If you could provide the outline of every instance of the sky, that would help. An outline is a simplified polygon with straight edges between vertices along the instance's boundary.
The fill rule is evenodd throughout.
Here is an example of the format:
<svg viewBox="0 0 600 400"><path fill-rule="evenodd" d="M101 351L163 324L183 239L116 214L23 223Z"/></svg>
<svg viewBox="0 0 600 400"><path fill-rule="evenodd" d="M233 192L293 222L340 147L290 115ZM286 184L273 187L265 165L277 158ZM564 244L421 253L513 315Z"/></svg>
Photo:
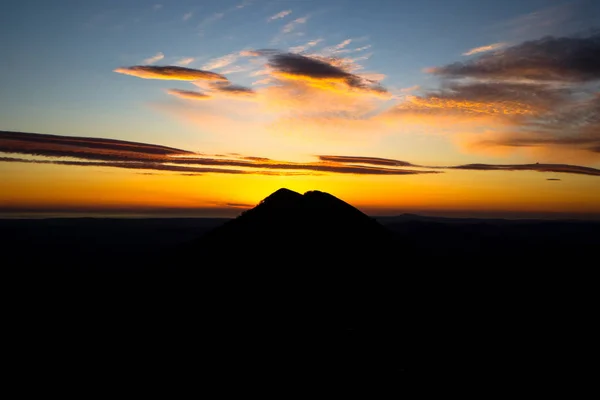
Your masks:
<svg viewBox="0 0 600 400"><path fill-rule="evenodd" d="M523 218L600 218L600 1L507 0L499 2L472 0L326 0L112 1L4 1L0 21L0 216L235 216L278 189L326 191L372 215L415 213L430 215Z"/></svg>

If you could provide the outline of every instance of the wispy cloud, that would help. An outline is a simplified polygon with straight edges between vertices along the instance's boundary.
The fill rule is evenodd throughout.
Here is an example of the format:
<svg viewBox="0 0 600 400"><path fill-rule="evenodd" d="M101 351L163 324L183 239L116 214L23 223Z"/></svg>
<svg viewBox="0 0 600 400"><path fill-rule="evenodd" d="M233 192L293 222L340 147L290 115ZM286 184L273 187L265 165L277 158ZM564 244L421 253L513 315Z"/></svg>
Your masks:
<svg viewBox="0 0 600 400"><path fill-rule="evenodd" d="M220 74L214 72L175 66L139 66L123 67L115 69L114 72L135 76L140 78L149 79L172 80L192 81L199 80L218 80L225 81L228 79Z"/></svg>
<svg viewBox="0 0 600 400"><path fill-rule="evenodd" d="M282 33L286 33L284 34L290 33L296 29L299 25L304 24L308 21L309 16L304 16L306 17L301 17L294 20L285 25L282 29Z"/></svg>
<svg viewBox="0 0 600 400"><path fill-rule="evenodd" d="M317 45L324 40L320 38L318 39L312 40L302 45L295 46L289 48L289 51L293 53L299 53L307 50Z"/></svg>
<svg viewBox="0 0 600 400"><path fill-rule="evenodd" d="M489 171L521 171L525 170L530 171L560 173L566 173L587 175L596 176L600 176L600 170L598 169L580 166L563 164L522 164L504 165L482 164L468 164L447 168L458 169Z"/></svg>
<svg viewBox="0 0 600 400"><path fill-rule="evenodd" d="M268 22L272 22L271 21L283 18L292 13L292 10L285 10L271 16L267 19Z"/></svg>
<svg viewBox="0 0 600 400"><path fill-rule="evenodd" d="M496 50L504 47L508 45L505 43L500 42L474 48L473 48L462 54L462 55L467 56L480 53Z"/></svg>
<svg viewBox="0 0 600 400"><path fill-rule="evenodd" d="M158 53L151 57L144 59L143 62L145 64L152 64L163 59L164 58L164 54L162 52L158 52Z"/></svg>
<svg viewBox="0 0 600 400"><path fill-rule="evenodd" d="M334 50L340 50L344 48L352 42L352 39L347 39L334 46Z"/></svg>
<svg viewBox="0 0 600 400"><path fill-rule="evenodd" d="M231 64L235 62L239 58L239 53L235 53L227 54L227 55L212 59L203 65L201 69L210 70L222 68Z"/></svg>
<svg viewBox="0 0 600 400"><path fill-rule="evenodd" d="M225 16L225 12L217 12L205 18L198 24L198 28L200 29L204 29L208 27L208 26L221 19Z"/></svg>
<svg viewBox="0 0 600 400"><path fill-rule="evenodd" d="M186 13L185 13L182 18L183 21L187 21L192 18L193 14L193 12L191 11Z"/></svg>
<svg viewBox="0 0 600 400"><path fill-rule="evenodd" d="M162 4L154 4L152 7L153 10L156 11L160 10L163 6Z"/></svg>
<svg viewBox="0 0 600 400"><path fill-rule="evenodd" d="M175 63L178 65L182 66L186 66L194 62L195 58L191 57L185 57L180 59Z"/></svg>

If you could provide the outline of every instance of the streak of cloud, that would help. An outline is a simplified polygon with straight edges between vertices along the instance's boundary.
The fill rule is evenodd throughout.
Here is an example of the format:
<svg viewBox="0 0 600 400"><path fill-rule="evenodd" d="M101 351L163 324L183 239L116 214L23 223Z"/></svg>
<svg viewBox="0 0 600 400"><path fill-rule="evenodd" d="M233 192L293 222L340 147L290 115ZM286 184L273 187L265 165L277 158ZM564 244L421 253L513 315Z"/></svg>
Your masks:
<svg viewBox="0 0 600 400"><path fill-rule="evenodd" d="M279 19L283 18L292 13L292 10L285 10L283 11L282 11L269 17L267 20L269 22Z"/></svg>
<svg viewBox="0 0 600 400"><path fill-rule="evenodd" d="M309 49L315 46L324 40L320 38L318 39L312 40L302 45L294 46L289 48L289 51L293 53L300 53Z"/></svg>
<svg viewBox="0 0 600 400"><path fill-rule="evenodd" d="M229 65L236 61L238 57L238 53L232 53L224 56L212 59L202 66L202 69L209 70L218 69Z"/></svg>
<svg viewBox="0 0 600 400"><path fill-rule="evenodd" d="M308 21L309 16L304 16L306 17L301 17L294 20L285 25L282 29L282 33L286 34L290 33L296 29L299 25L304 24Z"/></svg>
<svg viewBox="0 0 600 400"><path fill-rule="evenodd" d="M404 161L383 158L373 157L351 156L318 155L318 158L322 161L329 161L343 163L355 163L377 165L389 166L393 166L414 167L415 165L411 163Z"/></svg>
<svg viewBox="0 0 600 400"><path fill-rule="evenodd" d="M320 162L298 163L273 160L261 157L222 158L156 145L105 139L77 137L65 137L30 133L10 132L0 132L0 153L12 153L45 157L46 159L30 159L10 157L1 157L0 161L9 162L44 163L77 166L114 167L123 168L191 173L264 174L268 175L307 173L326 173L372 175L408 175L434 173L439 171L413 170L353 165L330 162L324 163ZM65 157L78 159L84 161L61 160Z"/></svg>
<svg viewBox="0 0 600 400"><path fill-rule="evenodd" d="M163 59L164 59L164 55L162 52L158 52L157 54L151 57L144 59L143 62L145 64L152 64Z"/></svg>
<svg viewBox="0 0 600 400"><path fill-rule="evenodd" d="M210 96L204 93L200 92L186 90L172 89L168 89L167 92L168 94L181 98L191 100L205 100L210 99Z"/></svg>
<svg viewBox="0 0 600 400"><path fill-rule="evenodd" d="M481 171L521 171L525 170L542 172L565 173L578 174L596 176L600 176L600 170L593 168L573 165L561 164L537 164L521 164L503 165L481 164L471 164L449 167L453 169L476 170Z"/></svg>
<svg viewBox="0 0 600 400"><path fill-rule="evenodd" d="M508 45L505 43L499 42L501 43L495 43L488 45L473 48L462 54L462 55L467 56L490 51L496 50L504 47Z"/></svg>
<svg viewBox="0 0 600 400"><path fill-rule="evenodd" d="M600 169L568 164L470 164L440 167L423 167L404 161L376 157L332 155L318 155L319 162L285 162L262 157L234 155L227 156L209 155L158 145L109 139L51 135L30 133L0 131L0 153L7 153L46 157L42 159L8 157L0 157L0 162L44 163L77 166L111 167L189 173L260 174L330 173L368 175L407 175L441 173L440 169L456 170L499 171L531 171L579 174L594 176L600 176ZM82 160L64 160L64 157Z"/></svg>
<svg viewBox="0 0 600 400"><path fill-rule="evenodd" d="M182 58L177 61L176 64L180 66L186 66L194 62L195 58L191 57L184 57L186 58Z"/></svg>
<svg viewBox="0 0 600 400"><path fill-rule="evenodd" d="M176 80L188 81L203 80L214 80L225 81L228 79L220 74L214 72L175 66L161 66L140 65L136 66L115 68L114 72L134 76L145 79Z"/></svg>

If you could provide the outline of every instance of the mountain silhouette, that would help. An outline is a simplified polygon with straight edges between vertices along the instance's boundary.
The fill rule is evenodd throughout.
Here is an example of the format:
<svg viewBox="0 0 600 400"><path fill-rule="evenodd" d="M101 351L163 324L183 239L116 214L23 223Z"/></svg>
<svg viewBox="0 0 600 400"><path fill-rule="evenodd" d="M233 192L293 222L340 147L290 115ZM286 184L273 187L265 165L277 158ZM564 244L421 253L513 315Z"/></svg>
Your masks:
<svg viewBox="0 0 600 400"><path fill-rule="evenodd" d="M340 243L349 243L365 245L372 245L389 239L390 234L384 226L349 204L328 193L319 191L308 191L303 195L283 187L265 198L255 207L244 212L236 218L211 231L202 238L202 245L214 246L235 244L242 246L253 245L257 243L274 244L288 248L301 246L310 250L330 247Z"/></svg>

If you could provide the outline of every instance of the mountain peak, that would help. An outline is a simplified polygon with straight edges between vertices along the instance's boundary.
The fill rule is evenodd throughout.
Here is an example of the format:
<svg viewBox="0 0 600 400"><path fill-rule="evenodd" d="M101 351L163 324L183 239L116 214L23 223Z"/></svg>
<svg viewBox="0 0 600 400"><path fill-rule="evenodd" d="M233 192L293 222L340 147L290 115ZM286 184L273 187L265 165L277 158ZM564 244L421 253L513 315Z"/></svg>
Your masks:
<svg viewBox="0 0 600 400"><path fill-rule="evenodd" d="M257 242L275 244L282 246L318 246L331 245L332 241L370 241L384 239L388 234L387 230L376 221L342 200L328 193L315 190L305 192L304 195L286 188L281 188L265 198L258 205L209 233L205 239L213 244L222 243L238 243L249 244Z"/></svg>
<svg viewBox="0 0 600 400"><path fill-rule="evenodd" d="M302 196L301 194L286 188L281 188L276 191L262 200L259 205L265 204L269 204L275 206L282 206L286 204L291 203L295 204L296 202L301 201Z"/></svg>

